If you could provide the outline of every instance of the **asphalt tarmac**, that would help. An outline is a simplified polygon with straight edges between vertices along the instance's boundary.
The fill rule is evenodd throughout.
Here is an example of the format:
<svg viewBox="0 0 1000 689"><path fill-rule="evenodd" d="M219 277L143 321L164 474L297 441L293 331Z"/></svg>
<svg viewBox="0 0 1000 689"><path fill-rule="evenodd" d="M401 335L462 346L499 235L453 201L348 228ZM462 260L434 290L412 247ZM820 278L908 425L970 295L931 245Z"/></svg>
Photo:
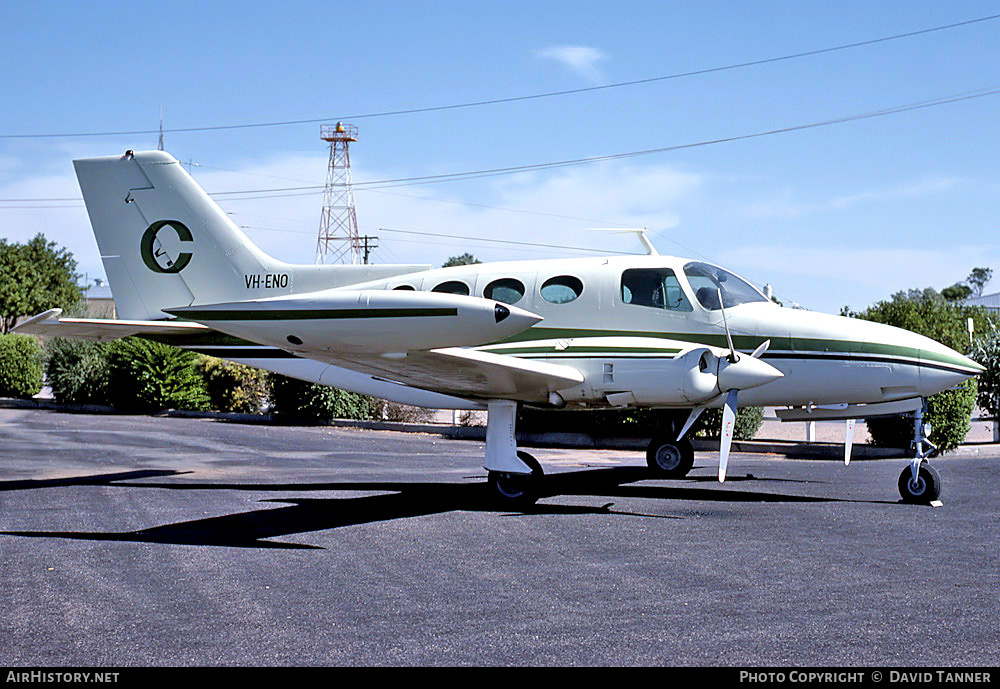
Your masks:
<svg viewBox="0 0 1000 689"><path fill-rule="evenodd" d="M944 482L941 508L900 504L896 482L905 460L819 461L734 453L725 485L717 484L712 453L697 453L694 472L681 481L648 480L643 456L619 451L533 449L546 471L546 496L529 513L496 509L487 503L481 443L394 432L235 424L215 420L72 414L43 410L0 409L0 665L119 667L159 665L554 665L1000 666L1000 508L997 452L934 460Z"/></svg>

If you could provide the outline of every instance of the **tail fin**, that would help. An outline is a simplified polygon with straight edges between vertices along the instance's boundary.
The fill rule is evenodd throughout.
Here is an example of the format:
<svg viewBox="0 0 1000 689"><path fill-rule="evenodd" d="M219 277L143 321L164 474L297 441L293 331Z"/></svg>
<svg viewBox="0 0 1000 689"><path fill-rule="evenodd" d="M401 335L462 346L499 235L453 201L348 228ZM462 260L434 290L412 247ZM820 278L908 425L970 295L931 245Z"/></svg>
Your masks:
<svg viewBox="0 0 1000 689"><path fill-rule="evenodd" d="M286 264L270 256L253 244L171 155L160 150L73 161L120 318L149 320L166 318L165 308L270 297L328 289L426 269L423 265L369 266L323 266Z"/></svg>

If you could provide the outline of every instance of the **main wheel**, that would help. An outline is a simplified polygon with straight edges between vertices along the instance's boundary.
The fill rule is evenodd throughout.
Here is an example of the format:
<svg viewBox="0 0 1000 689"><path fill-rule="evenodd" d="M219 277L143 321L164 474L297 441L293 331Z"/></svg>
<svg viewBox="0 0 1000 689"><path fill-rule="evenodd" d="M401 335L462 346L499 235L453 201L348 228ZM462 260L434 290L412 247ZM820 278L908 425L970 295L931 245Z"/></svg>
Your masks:
<svg viewBox="0 0 1000 689"><path fill-rule="evenodd" d="M526 452L518 450L517 455L520 460L529 466L531 470L531 474L492 471L488 472L488 480L495 498L503 505L515 508L522 508L532 506L540 498L540 486L543 475L542 467L533 456Z"/></svg>
<svg viewBox="0 0 1000 689"><path fill-rule="evenodd" d="M667 478L684 478L693 466L694 454L691 444L687 439L673 440L666 436L657 436L651 440L647 449L647 463L650 469L658 475Z"/></svg>
<svg viewBox="0 0 1000 689"><path fill-rule="evenodd" d="M941 480L939 475L933 467L926 463L921 463L916 482L912 481L912 470L908 465L900 475L898 482L898 488L904 502L918 504L929 504L940 496L941 486Z"/></svg>

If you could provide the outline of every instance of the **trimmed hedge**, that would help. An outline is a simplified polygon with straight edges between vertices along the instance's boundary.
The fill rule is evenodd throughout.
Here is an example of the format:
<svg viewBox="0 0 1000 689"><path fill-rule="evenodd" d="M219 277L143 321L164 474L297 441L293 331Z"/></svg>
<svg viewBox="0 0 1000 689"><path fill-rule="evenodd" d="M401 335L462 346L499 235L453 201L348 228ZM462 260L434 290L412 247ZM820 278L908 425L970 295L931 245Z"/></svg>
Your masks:
<svg viewBox="0 0 1000 689"><path fill-rule="evenodd" d="M0 335L0 396L5 397L30 398L39 392L43 385L43 376L44 372L42 352L35 338L27 335L15 334Z"/></svg>

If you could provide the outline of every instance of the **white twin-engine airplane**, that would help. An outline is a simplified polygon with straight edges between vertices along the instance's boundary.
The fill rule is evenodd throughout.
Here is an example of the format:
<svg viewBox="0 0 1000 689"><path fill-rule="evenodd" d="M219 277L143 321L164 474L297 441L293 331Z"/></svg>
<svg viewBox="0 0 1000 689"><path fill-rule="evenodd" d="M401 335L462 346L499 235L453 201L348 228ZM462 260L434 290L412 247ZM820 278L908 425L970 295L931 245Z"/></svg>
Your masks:
<svg viewBox="0 0 1000 689"><path fill-rule="evenodd" d="M488 409L485 464L495 495L518 506L537 500L542 469L532 456L517 449L515 434L517 404L572 409L647 407L678 409L678 423L651 440L646 459L655 476L680 478L693 467L693 450L685 434L704 408L724 407L718 479L725 480L737 404L786 407L783 419L847 419L845 462L849 461L854 419L903 412L914 414L916 455L900 476L899 490L906 502L932 502L940 493L940 478L926 462L926 431L920 419L923 398L952 387L984 370L976 362L926 337L886 325L780 307L742 278L713 264L660 255L644 240L650 255L489 263L436 269L421 265L290 265L275 259L256 248L169 153L128 151L126 155L74 161L76 171L121 320L60 318L58 309L43 313L18 327L21 332L105 340L138 335L297 378L404 403L433 408Z"/></svg>

